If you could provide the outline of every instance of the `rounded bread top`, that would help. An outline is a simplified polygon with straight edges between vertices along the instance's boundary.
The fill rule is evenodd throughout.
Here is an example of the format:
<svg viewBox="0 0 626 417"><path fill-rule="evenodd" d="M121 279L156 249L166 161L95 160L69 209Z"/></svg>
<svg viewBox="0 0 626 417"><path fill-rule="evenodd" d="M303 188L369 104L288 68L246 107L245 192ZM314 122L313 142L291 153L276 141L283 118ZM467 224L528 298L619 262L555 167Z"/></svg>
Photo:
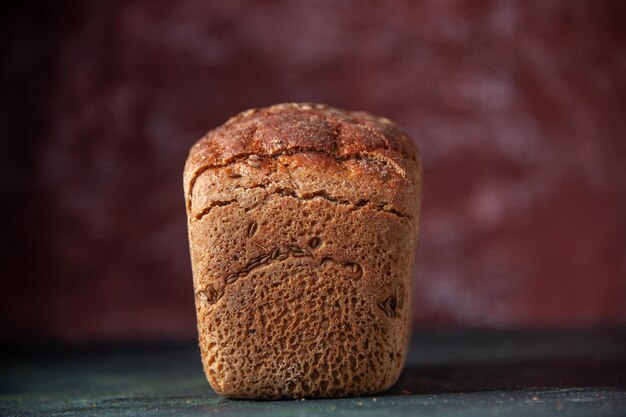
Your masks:
<svg viewBox="0 0 626 417"><path fill-rule="evenodd" d="M197 175L205 169L226 166L233 162L251 155L268 156L314 152L340 160L362 156L374 157L386 160L402 172L407 179L418 179L419 159L417 149L408 136L396 124L385 118L377 117L365 112L346 111L322 104L306 103L285 103L259 109L247 110L231 118L222 125L210 131L192 146L185 166L184 177L185 193L189 192Z"/></svg>

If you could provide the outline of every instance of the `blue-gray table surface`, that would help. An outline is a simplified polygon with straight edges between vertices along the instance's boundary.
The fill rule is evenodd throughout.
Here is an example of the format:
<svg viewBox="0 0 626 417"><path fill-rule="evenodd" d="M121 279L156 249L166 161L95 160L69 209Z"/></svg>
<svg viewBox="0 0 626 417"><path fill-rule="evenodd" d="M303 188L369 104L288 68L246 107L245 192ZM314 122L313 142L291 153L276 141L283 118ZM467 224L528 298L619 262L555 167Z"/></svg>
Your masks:
<svg viewBox="0 0 626 417"><path fill-rule="evenodd" d="M405 370L397 384L387 392L374 396L330 400L246 401L221 398L212 391L202 372L197 346L91 348L87 349L3 349L0 361L0 415L69 416L163 416L167 415L186 416L216 415L221 416L406 416L490 416L626 416L626 330L597 332L524 333L514 332L480 332L414 333Z"/></svg>

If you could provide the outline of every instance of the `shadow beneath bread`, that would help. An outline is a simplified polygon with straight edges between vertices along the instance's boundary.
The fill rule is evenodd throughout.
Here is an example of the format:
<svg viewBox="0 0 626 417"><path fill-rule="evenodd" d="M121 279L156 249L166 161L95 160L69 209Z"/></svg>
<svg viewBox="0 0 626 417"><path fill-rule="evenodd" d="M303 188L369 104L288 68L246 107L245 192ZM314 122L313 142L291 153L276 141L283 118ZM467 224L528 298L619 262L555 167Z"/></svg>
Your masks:
<svg viewBox="0 0 626 417"><path fill-rule="evenodd" d="M382 396L490 391L499 390L521 390L531 388L563 388L594 387L626 389L626 358L612 358L610 359L596 359L558 360L481 363L469 363L407 366L394 386Z"/></svg>

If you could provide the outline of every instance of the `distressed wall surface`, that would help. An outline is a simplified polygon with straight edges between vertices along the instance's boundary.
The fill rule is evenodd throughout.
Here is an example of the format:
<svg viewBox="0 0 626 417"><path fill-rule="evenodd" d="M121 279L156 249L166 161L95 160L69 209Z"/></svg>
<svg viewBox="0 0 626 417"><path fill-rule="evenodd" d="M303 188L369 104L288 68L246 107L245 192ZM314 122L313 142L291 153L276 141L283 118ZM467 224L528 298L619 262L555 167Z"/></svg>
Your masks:
<svg viewBox="0 0 626 417"><path fill-rule="evenodd" d="M4 242L7 268L0 297L3 339L90 342L194 339L195 321L182 189L182 166L191 143L241 109L288 101L313 101L380 114L400 122L422 149L425 190L413 307L415 326L531 328L626 325L626 32L626 9L622 2L510 1L347 2L251 1L214 2L188 1L61 2L53 8L36 2L15 7L4 17L2 75L3 192L11 198L1 213L8 232Z"/></svg>

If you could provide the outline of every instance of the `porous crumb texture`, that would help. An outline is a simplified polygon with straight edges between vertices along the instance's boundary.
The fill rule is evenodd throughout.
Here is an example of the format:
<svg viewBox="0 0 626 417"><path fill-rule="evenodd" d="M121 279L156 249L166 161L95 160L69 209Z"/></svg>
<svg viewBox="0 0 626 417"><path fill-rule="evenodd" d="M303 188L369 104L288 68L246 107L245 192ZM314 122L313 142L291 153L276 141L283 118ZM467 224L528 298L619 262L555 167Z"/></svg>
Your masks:
<svg viewBox="0 0 626 417"><path fill-rule="evenodd" d="M417 153L409 138L390 121L359 112L347 112L323 105L293 103L244 112L209 133L192 148L185 168L184 181L200 345L205 373L216 392L229 397L263 399L354 396L384 391L397 380L403 365L408 341L411 279L418 227L421 193L420 167Z"/></svg>

